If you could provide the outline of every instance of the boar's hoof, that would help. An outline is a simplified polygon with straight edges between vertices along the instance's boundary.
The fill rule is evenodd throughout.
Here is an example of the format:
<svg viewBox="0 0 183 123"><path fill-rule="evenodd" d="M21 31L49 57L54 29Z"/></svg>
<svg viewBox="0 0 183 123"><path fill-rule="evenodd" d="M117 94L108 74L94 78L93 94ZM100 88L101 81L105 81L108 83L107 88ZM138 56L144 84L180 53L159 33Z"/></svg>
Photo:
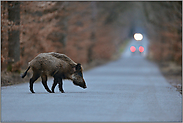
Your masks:
<svg viewBox="0 0 183 123"><path fill-rule="evenodd" d="M52 91L48 90L49 93L54 93Z"/></svg>
<svg viewBox="0 0 183 123"><path fill-rule="evenodd" d="M36 93L32 90L29 90L33 93Z"/></svg>

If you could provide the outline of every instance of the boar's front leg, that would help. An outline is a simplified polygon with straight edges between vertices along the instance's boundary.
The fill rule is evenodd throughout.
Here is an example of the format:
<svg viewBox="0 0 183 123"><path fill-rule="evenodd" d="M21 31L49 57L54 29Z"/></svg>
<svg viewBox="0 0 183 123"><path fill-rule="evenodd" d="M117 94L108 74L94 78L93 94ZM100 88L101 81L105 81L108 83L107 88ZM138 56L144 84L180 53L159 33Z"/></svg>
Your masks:
<svg viewBox="0 0 183 123"><path fill-rule="evenodd" d="M52 93L54 93L55 86L57 85L58 81L59 80L55 77L54 76L54 81L52 87Z"/></svg>
<svg viewBox="0 0 183 123"><path fill-rule="evenodd" d="M50 89L48 88L47 83L47 76L45 75L41 75L42 81L42 83L45 89L50 93L52 93Z"/></svg>
<svg viewBox="0 0 183 123"><path fill-rule="evenodd" d="M55 86L58 84L59 84L59 89L63 94L64 92L64 91L62 87L62 78L56 77L54 77L54 82L52 86L52 92L54 93Z"/></svg>
<svg viewBox="0 0 183 123"><path fill-rule="evenodd" d="M62 80L60 77L58 84L59 82L59 90L63 93L65 93L62 86L63 85Z"/></svg>

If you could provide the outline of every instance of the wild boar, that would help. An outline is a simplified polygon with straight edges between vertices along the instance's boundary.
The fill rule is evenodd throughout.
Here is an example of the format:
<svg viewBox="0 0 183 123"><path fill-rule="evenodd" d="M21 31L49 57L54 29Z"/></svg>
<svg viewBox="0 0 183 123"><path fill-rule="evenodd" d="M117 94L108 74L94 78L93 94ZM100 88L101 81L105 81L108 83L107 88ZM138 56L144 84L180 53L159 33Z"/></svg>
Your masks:
<svg viewBox="0 0 183 123"><path fill-rule="evenodd" d="M59 84L59 89L63 94L64 92L64 91L62 87L62 80L64 79L68 79L73 81L73 85L74 84L83 88L87 88L85 81L83 78L83 72L82 67L80 63L76 63L67 56L66 55L53 52L49 52L51 53L42 53L38 54L35 58L28 63L28 67L27 69L22 76L23 79L26 75L29 69L32 68L33 74L32 78L30 80L30 91L33 93L35 93L33 89L33 84L41 75L42 83L43 85L48 92L53 93L54 93L54 89L57 84ZM51 90L48 88L47 83L47 76L51 76L54 77L54 81Z"/></svg>

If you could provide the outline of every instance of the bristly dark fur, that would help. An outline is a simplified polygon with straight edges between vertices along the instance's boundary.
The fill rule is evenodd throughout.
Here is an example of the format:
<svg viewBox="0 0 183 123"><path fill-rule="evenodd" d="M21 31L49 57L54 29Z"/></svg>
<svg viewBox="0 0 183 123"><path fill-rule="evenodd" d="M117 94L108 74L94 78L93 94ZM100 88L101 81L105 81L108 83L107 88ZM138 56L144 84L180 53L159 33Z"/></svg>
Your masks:
<svg viewBox="0 0 183 123"><path fill-rule="evenodd" d="M53 52L50 52L49 54L57 58L61 59L65 61L72 66L75 66L77 64L67 56L65 54L61 54Z"/></svg>

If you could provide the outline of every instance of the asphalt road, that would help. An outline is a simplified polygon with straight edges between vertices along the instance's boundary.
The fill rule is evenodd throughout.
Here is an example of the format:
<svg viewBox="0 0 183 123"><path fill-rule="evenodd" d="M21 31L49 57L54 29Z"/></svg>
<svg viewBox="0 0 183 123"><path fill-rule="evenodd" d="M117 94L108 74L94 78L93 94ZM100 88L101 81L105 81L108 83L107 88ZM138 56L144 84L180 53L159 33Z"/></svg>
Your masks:
<svg viewBox="0 0 183 123"><path fill-rule="evenodd" d="M174 87L167 83L165 78L164 78L155 64L145 59L148 42L146 38L144 38L141 43L145 48L144 54L136 53L132 54L128 48L132 45L139 45L136 41L132 40L127 47L120 59L84 72L84 77L88 88L85 90L72 84L72 81L65 80L63 86L65 93L60 93L58 88L55 89L56 93L48 93L40 82L35 83L34 86L35 94L33 94L29 91L29 87L28 83L4 87L1 87L1 121L17 121L15 122L28 121L33 122L35 121L40 122L51 121L49 122L76 121L126 121L134 121L132 122L141 121L149 121L153 122L158 121L182 121L182 97L179 92L178 93ZM48 81L50 89L53 82L53 78Z"/></svg>

